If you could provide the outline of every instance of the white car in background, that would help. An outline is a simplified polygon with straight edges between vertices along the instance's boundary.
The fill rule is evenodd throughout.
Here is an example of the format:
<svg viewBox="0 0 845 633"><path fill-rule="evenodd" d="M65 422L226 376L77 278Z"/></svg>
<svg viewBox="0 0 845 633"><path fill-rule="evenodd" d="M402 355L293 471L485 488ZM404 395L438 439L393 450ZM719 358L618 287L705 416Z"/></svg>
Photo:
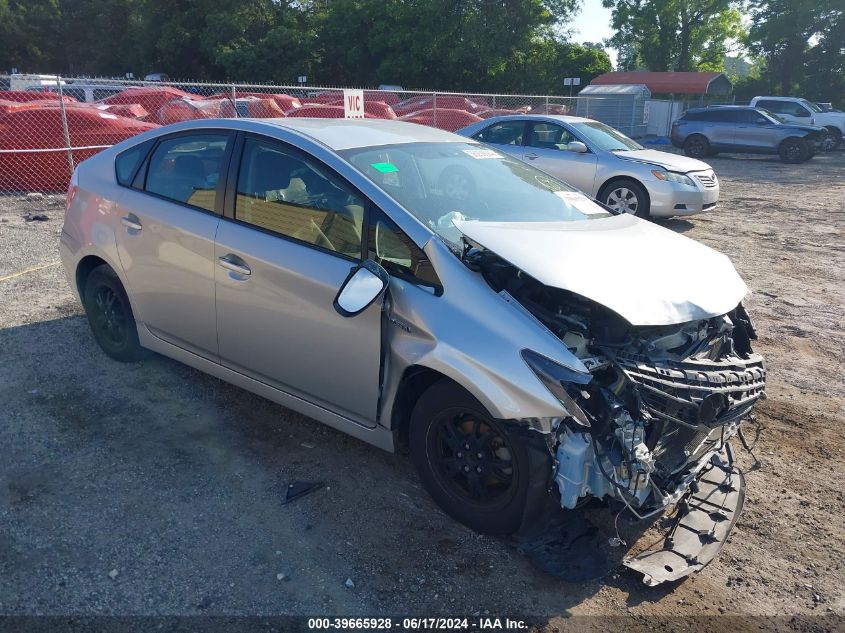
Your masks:
<svg viewBox="0 0 845 633"><path fill-rule="evenodd" d="M818 126L826 128L829 136L822 143L822 149L827 151L835 149L841 145L845 131L845 113L837 111L827 111L816 104L805 99L796 97L758 96L751 100L750 105L767 110L787 122Z"/></svg>
<svg viewBox="0 0 845 633"><path fill-rule="evenodd" d="M598 121L579 117L556 115L508 115L486 119L457 131L461 135L481 141L530 164L572 185L615 211L629 213L645 218L691 215L715 209L719 199L719 183L711 167L702 161L666 152L648 149L616 130ZM460 189L460 182L455 181L451 187ZM461 174L454 174L456 180Z"/></svg>

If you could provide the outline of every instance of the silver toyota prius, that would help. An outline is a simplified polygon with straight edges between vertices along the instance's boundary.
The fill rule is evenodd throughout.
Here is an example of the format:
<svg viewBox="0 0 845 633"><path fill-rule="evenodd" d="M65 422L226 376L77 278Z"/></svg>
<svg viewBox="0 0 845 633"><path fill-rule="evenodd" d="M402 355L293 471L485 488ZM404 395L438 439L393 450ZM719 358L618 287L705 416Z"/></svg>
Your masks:
<svg viewBox="0 0 845 633"><path fill-rule="evenodd" d="M570 184L614 210L644 217L660 218L691 215L714 210L719 201L719 184L713 169L702 161L671 153L646 148L618 131L598 121L572 116L532 115L506 115L487 119L458 130L458 134L479 140L532 165ZM461 182L457 180L454 187L461 187Z"/></svg>
<svg viewBox="0 0 845 633"><path fill-rule="evenodd" d="M407 448L427 491L448 514L478 531L497 534L530 533L549 504L571 511L591 498L603 499L643 519L677 508L675 538L626 561L651 583L673 580L713 560L740 513L745 485L728 442L764 391L764 362L751 346L755 331L741 303L748 289L724 254L629 214L612 213L548 174L476 141L428 127L387 120L298 119L192 121L149 131L95 155L77 168L71 182L60 250L71 287L78 293L98 345L116 361L137 361L154 350L390 451ZM458 192L452 184L457 173L466 185Z"/></svg>

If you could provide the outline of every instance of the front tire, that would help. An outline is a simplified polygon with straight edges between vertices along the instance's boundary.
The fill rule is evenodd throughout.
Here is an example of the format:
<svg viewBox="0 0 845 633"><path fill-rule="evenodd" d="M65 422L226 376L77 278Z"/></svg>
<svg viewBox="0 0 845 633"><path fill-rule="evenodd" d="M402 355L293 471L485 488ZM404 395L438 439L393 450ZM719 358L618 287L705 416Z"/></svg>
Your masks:
<svg viewBox="0 0 845 633"><path fill-rule="evenodd" d="M781 161L787 164L795 164L803 162L810 158L811 152L808 144L804 140L797 138L787 138L781 144L779 148L779 154Z"/></svg>
<svg viewBox="0 0 845 633"><path fill-rule="evenodd" d="M494 419L478 401L458 385L448 380L441 380L433 385L420 397L411 415L409 434L411 456L423 485L438 505L454 519L481 533L502 535L516 532L521 525L529 489L529 462L527 441L519 435L519 430L500 420Z"/></svg>
<svg viewBox="0 0 845 633"><path fill-rule="evenodd" d="M827 135L822 143L822 151L831 151L836 149L841 145L843 138L842 132L837 127L826 127Z"/></svg>
<svg viewBox="0 0 845 633"><path fill-rule="evenodd" d="M686 139L683 146L685 154L690 157L699 159L707 157L711 151L710 144L707 138L699 134L693 134Z"/></svg>
<svg viewBox="0 0 845 633"><path fill-rule="evenodd" d="M141 347L137 333L137 328L128 297L117 275L109 265L101 265L90 272L86 280L83 296L83 304L94 338L104 352L111 358L120 362L134 362L142 359L149 355L148 351Z"/></svg>
<svg viewBox="0 0 845 633"><path fill-rule="evenodd" d="M628 213L646 219L650 216L650 203L645 188L636 181L628 179L620 179L612 182L604 187L599 196L599 200L608 207L620 213Z"/></svg>

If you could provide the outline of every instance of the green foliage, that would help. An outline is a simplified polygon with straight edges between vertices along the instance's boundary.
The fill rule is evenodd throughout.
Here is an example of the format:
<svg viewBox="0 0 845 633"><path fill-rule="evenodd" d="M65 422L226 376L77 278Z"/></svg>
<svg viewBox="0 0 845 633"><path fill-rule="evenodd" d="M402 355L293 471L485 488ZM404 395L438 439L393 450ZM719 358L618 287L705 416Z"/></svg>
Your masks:
<svg viewBox="0 0 845 633"><path fill-rule="evenodd" d="M0 0L0 69L15 67L27 72L53 72L118 76L130 70L139 76L150 71L167 72L170 77L292 83L301 74L308 75L310 83L371 86L380 83L397 83L405 86L476 91L563 91L563 76L580 76L585 84L596 75L612 69L605 51L567 43L558 38L555 27L565 22L577 10L580 0L271 0Z"/></svg>
<svg viewBox="0 0 845 633"><path fill-rule="evenodd" d="M619 65L621 70L632 70L643 67L653 71L721 71L724 57L731 41L739 39L743 32L740 12L736 0L602 0L605 7L612 9L612 25L616 32L609 42L619 50Z"/></svg>
<svg viewBox="0 0 845 633"><path fill-rule="evenodd" d="M779 94L800 94L812 100L838 102L841 106L845 100L845 4L840 0L752 0L750 4L752 23L747 39L747 46L765 62L764 77L773 91Z"/></svg>

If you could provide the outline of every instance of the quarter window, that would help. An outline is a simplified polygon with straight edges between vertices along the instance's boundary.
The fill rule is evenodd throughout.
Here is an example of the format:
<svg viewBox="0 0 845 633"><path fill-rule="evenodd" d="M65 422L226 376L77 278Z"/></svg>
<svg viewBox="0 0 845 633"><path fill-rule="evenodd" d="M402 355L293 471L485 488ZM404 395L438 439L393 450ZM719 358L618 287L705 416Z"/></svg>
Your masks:
<svg viewBox="0 0 845 633"><path fill-rule="evenodd" d="M529 137L529 145L533 147L548 149L566 150L569 143L578 139L567 130L558 125L546 123L535 123L532 127L531 133Z"/></svg>
<svg viewBox="0 0 845 633"><path fill-rule="evenodd" d="M382 266L390 273L397 276L411 278L416 281L436 288L440 288L440 282L432 265L425 253L391 220L379 211L375 211L370 224L368 248L369 252L368 256Z"/></svg>
<svg viewBox="0 0 845 633"><path fill-rule="evenodd" d="M216 189L220 176L228 135L214 134L198 134L196 135L174 137L161 141L151 156L147 176L145 190L172 200L210 211L214 211Z"/></svg>
<svg viewBox="0 0 845 633"><path fill-rule="evenodd" d="M151 146L154 141L148 141L139 144L125 151L118 155L115 162L116 176L119 184L126 186L130 186L136 174L141 163L147 155Z"/></svg>
<svg viewBox="0 0 845 633"><path fill-rule="evenodd" d="M239 172L234 218L242 222L354 258L360 258L365 205L363 200L324 168L277 145L264 143L253 139L246 139Z"/></svg>

